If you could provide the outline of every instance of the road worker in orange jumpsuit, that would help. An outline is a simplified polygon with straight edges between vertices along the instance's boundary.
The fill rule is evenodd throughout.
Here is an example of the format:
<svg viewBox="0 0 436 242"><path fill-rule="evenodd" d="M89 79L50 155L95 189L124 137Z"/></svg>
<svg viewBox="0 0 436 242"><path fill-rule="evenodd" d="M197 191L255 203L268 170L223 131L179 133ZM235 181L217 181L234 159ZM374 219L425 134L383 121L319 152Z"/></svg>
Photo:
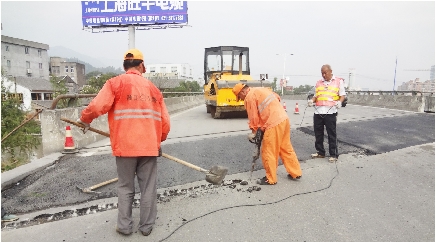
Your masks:
<svg viewBox="0 0 436 242"><path fill-rule="evenodd" d="M302 174L299 161L291 143L290 136L290 122L288 117L280 102L280 97L275 93L268 89L261 87L251 87L242 83L238 83L232 90L236 97L236 101L243 100L248 116L248 124L252 132L248 136L249 140L254 139L259 128L263 134L263 141L261 147L261 154L263 166L267 175L256 182L261 185L273 185L277 183L277 176L278 158L280 157L287 172L290 179L299 179Z"/></svg>
<svg viewBox="0 0 436 242"><path fill-rule="evenodd" d="M144 236L148 236L151 232L157 216L157 157L161 155L161 142L165 141L170 130L170 118L161 92L153 83L142 76L146 70L142 53L136 49L130 49L123 56L124 60L123 65L126 73L112 78L107 81L97 95L86 108L82 111L81 116L77 121L85 126L84 133L88 130L91 122L99 116L108 113L108 118L111 146L116 162L118 178L117 188L118 198L118 215L116 231L123 235L133 234L132 206L135 193L135 172L139 184L140 192L140 219L138 229Z"/></svg>

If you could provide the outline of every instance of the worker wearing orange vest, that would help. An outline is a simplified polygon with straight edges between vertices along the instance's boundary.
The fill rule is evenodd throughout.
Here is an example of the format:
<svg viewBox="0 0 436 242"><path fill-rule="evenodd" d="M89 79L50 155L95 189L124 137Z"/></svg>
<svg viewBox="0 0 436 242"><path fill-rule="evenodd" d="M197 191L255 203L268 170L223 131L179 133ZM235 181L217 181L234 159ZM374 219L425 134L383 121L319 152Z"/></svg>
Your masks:
<svg viewBox="0 0 436 242"><path fill-rule="evenodd" d="M140 201L140 212L139 231L146 236L151 233L157 214L157 158L161 153L161 142L165 141L170 130L170 121L168 112L161 91L152 83L141 75L146 71L142 53L136 49L130 49L123 55L124 61L123 66L126 73L112 78L107 81L98 94L82 112L79 122L87 127L82 130L86 132L91 122L99 116L108 113L108 118L111 146L116 162L118 178L117 190L118 194L118 215L116 231L124 235L132 234L133 230L132 207L135 191L135 172L137 177L141 194Z"/></svg>
<svg viewBox="0 0 436 242"><path fill-rule="evenodd" d="M308 106L312 106L315 102L314 124L315 142L315 146L317 153L310 155L314 158L324 158L326 153L324 147L324 127L325 125L328 135L329 151L330 156L329 161L333 163L337 160L339 155L337 147L337 136L336 132L337 112L345 98L346 93L345 91L343 79L333 75L330 65L322 65L321 71L323 79L316 82L315 94L312 99L308 101Z"/></svg>
<svg viewBox="0 0 436 242"><path fill-rule="evenodd" d="M261 154L263 166L267 175L256 182L261 185L273 185L277 183L277 176L278 158L280 157L288 174L288 178L295 179L299 179L302 173L298 159L290 140L290 124L289 119L285 111L281 105L280 98L277 94L265 88L259 87L250 87L245 84L239 83L232 90L236 97L236 101L243 100L247 112L249 121L248 123L252 133L249 134L249 140L253 140L258 132L263 132L263 140L261 148Z"/></svg>

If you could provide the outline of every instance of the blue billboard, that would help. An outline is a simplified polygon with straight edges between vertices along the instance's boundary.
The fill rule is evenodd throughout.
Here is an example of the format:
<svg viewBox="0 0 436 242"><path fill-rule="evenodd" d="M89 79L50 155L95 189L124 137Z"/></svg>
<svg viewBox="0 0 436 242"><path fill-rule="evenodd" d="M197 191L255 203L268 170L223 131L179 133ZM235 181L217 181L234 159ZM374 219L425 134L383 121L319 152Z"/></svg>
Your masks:
<svg viewBox="0 0 436 242"><path fill-rule="evenodd" d="M168 24L188 24L187 1L82 1L82 19L83 27L93 28L98 27L124 26L133 25L145 25Z"/></svg>

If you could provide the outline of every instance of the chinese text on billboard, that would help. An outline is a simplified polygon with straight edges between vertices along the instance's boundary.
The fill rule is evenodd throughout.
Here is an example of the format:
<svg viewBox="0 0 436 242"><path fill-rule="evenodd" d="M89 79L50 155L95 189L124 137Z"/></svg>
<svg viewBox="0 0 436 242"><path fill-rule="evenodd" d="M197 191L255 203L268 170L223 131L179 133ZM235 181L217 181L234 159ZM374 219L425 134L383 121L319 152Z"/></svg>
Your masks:
<svg viewBox="0 0 436 242"><path fill-rule="evenodd" d="M82 1L82 23L84 27L111 26L137 25L166 24L183 24L188 22L187 5L187 1Z"/></svg>

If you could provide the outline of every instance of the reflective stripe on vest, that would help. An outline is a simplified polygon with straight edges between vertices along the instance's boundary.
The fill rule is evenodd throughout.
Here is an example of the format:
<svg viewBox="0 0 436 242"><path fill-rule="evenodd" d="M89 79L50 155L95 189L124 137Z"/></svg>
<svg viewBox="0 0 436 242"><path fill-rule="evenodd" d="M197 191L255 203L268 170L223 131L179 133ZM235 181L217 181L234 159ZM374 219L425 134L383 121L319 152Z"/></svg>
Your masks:
<svg viewBox="0 0 436 242"><path fill-rule="evenodd" d="M319 106L331 106L335 105L335 101L339 100L339 89L340 81L343 79L339 78L335 78L330 84L331 85L327 86L324 85L322 80L318 81L317 85L316 86L316 94L315 92L316 100L316 105Z"/></svg>
<svg viewBox="0 0 436 242"><path fill-rule="evenodd" d="M272 101L273 101L275 97L274 93L271 94L264 99L261 104L258 105L258 108L260 114L271 102Z"/></svg>
<svg viewBox="0 0 436 242"><path fill-rule="evenodd" d="M125 109L121 110L115 110L114 113L115 115L114 120L127 119L153 119L159 121L161 121L161 113L153 110L151 109ZM137 113L142 113L140 114L135 114ZM125 115L128 114L130 115Z"/></svg>

